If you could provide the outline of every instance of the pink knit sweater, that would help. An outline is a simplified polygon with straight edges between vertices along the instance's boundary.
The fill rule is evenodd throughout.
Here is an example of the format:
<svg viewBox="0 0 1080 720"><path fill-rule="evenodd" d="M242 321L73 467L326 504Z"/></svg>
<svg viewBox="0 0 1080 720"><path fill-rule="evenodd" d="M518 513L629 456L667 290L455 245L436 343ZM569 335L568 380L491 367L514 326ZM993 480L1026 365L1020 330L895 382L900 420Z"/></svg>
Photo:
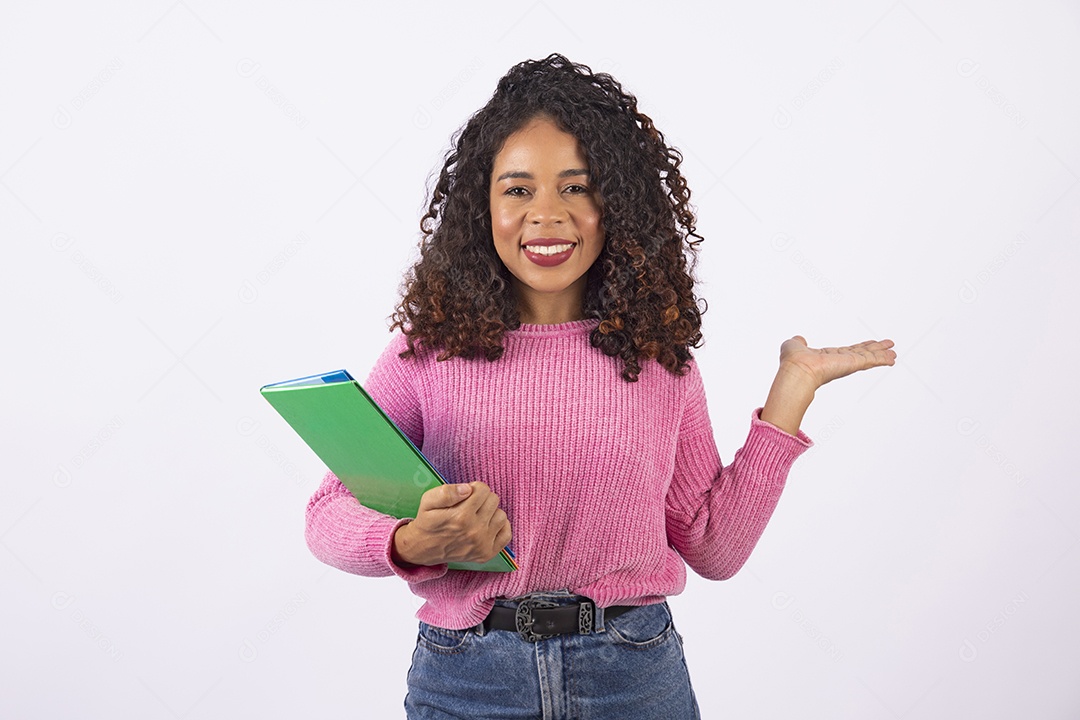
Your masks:
<svg viewBox="0 0 1080 720"><path fill-rule="evenodd" d="M590 597L601 606L650 604L684 590L687 564L706 579L726 579L745 563L772 514L793 461L813 443L801 430L796 438L759 419L761 407L753 411L748 439L729 465L722 467L713 438L700 372L693 362L689 373L679 378L652 362L644 363L638 383L621 380L619 362L590 346L588 336L596 321L588 320L552 325L526 325L504 336L505 355L497 361L456 358L438 363L431 352L403 361L404 337L396 335L372 371L364 387L450 482L483 481L493 489L509 518L519 570L508 573L448 571L445 565L405 569L391 562L392 533L405 522L362 507L332 473L328 473L307 507L306 539L315 557L343 571L368 576L398 575L408 581L413 592L426 600L416 617L435 626L460 629L481 623L497 598L562 589Z"/></svg>

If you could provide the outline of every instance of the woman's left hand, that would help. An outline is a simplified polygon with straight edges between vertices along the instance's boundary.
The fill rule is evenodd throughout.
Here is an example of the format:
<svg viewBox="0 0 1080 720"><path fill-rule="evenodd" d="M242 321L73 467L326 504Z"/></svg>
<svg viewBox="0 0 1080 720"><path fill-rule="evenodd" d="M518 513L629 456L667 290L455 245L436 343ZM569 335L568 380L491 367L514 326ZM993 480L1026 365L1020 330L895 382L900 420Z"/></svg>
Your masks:
<svg viewBox="0 0 1080 720"><path fill-rule="evenodd" d="M759 418L794 436L798 433L802 419L818 388L835 379L863 370L878 366L895 365L896 353L891 349L894 344L891 340L867 341L852 346L820 348L809 348L804 337L797 335L781 343L780 366Z"/></svg>
<svg viewBox="0 0 1080 720"><path fill-rule="evenodd" d="M781 371L801 380L812 391L833 380L863 370L879 366L891 366L895 364L896 353L891 349L895 344L889 339L879 341L869 340L854 345L839 347L809 348L803 336L797 335L782 343L780 354Z"/></svg>

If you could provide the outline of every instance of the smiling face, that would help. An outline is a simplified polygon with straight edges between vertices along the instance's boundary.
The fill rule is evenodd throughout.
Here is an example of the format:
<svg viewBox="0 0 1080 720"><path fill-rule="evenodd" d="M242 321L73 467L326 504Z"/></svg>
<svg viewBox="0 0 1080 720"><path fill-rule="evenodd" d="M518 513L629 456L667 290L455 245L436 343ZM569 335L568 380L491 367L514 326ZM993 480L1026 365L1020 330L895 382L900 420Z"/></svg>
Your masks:
<svg viewBox="0 0 1080 720"><path fill-rule="evenodd" d="M512 275L522 321L527 323L552 324L581 318L588 271L603 250L602 210L590 183L588 163L576 138L560 129L550 118L540 116L529 121L519 130L508 137L494 159L490 185L490 206L493 240L498 255Z"/></svg>

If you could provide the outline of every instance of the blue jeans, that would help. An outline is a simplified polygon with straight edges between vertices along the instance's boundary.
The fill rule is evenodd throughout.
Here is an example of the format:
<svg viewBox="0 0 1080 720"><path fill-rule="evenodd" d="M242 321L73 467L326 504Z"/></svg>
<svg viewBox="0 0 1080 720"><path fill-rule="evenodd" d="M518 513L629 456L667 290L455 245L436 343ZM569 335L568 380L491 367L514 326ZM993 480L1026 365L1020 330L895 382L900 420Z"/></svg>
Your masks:
<svg viewBox="0 0 1080 720"><path fill-rule="evenodd" d="M409 675L405 706L409 720L460 718L470 720L605 720L680 720L700 717L684 658L681 638L674 626L667 602L640 607L605 622L602 610L597 608L594 633L559 635L533 643L525 641L516 632L483 629L449 630L421 623ZM576 601L568 592L535 594L531 597L567 604Z"/></svg>

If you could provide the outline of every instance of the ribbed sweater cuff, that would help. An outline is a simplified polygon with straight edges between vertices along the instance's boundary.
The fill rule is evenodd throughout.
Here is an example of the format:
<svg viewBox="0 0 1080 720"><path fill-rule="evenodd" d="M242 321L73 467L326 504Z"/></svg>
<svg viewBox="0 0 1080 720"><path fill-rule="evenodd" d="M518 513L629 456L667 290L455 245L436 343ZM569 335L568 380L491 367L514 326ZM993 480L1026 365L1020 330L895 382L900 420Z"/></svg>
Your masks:
<svg viewBox="0 0 1080 720"><path fill-rule="evenodd" d="M410 522L412 518L406 518L397 521L392 527L386 539L384 550L385 558L388 566L395 574L411 583L417 583L441 577L447 573L449 567L445 564L430 566L419 566L403 567L394 562L392 556L393 537L397 529Z"/></svg>
<svg viewBox="0 0 1080 720"><path fill-rule="evenodd" d="M797 435L793 436L776 426L761 419L760 415L764 407L758 407L751 413L751 430L748 442L756 436L765 439L777 446L777 450L783 455L791 455L789 465L803 452L814 445L813 441L800 429Z"/></svg>

